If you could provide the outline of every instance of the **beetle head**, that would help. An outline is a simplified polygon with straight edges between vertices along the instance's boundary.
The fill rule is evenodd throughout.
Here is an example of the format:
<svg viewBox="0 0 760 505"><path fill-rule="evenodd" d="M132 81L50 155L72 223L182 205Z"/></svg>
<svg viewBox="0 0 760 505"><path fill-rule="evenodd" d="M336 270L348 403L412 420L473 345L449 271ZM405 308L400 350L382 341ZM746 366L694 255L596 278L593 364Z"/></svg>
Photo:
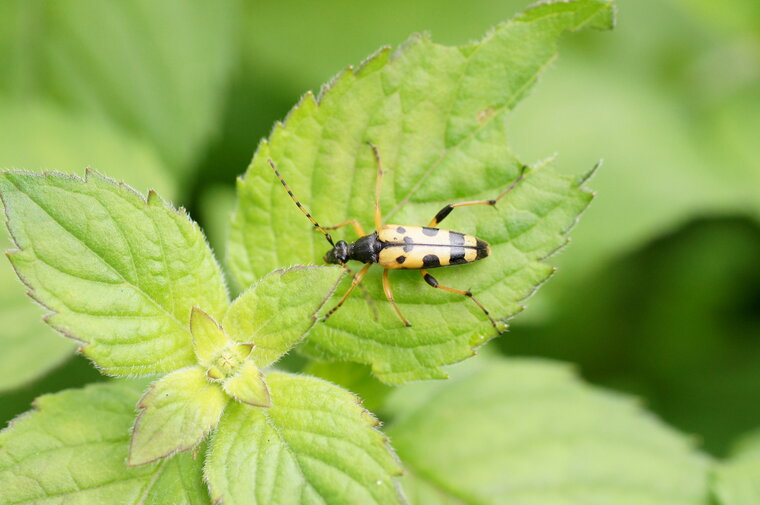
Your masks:
<svg viewBox="0 0 760 505"><path fill-rule="evenodd" d="M346 242L341 240L337 242L333 248L326 253L323 259L326 263L331 264L345 264L348 260L349 250L349 246Z"/></svg>

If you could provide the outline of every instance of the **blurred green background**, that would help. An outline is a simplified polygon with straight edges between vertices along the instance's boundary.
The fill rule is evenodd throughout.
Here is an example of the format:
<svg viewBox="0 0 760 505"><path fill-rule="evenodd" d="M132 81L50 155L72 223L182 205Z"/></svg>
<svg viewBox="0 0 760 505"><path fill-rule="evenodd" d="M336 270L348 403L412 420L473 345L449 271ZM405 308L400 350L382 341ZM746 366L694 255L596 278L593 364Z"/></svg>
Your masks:
<svg viewBox="0 0 760 505"><path fill-rule="evenodd" d="M514 322L511 332L490 345L509 355L546 356L574 362L589 381L637 394L663 419L701 440L707 451L723 456L737 437L760 426L760 54L760 3L755 0L620 0L615 31L569 35L560 48L560 58L510 117L511 146L528 163L556 154L560 169L580 174L602 158L605 164L590 184L599 194L573 233L573 243L552 260L560 269ZM57 169L78 174L88 165L144 191L153 187L198 218L218 253L223 254L227 214L234 200L234 178L244 172L257 144L307 89L316 90L345 66L358 63L382 45L399 45L413 32L430 30L438 43L460 44L480 36L530 3L516 0L352 2L348 0L257 2L46 0L6 0L0 4L0 168ZM54 334L39 321L43 310L31 304L7 263L0 268L0 419L3 423L27 409L36 395L103 379L84 358L74 356L75 345Z"/></svg>

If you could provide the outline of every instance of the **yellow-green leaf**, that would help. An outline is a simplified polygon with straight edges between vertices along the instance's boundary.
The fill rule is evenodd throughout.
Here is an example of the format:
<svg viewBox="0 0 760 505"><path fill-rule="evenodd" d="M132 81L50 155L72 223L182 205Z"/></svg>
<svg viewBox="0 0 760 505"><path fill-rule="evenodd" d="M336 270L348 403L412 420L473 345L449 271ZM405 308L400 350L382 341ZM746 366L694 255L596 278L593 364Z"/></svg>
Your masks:
<svg viewBox="0 0 760 505"><path fill-rule="evenodd" d="M189 326L191 307L198 306L219 319L229 304L221 272L199 229L184 212L175 210L153 192L147 200L127 186L89 171L86 180L53 172L40 175L23 172L0 172L0 193L6 209L8 227L18 250L11 253L10 257L20 277L31 289L33 296L52 311L46 321L63 334L83 343L83 350L105 373L119 375L169 372L196 363Z"/></svg>
<svg viewBox="0 0 760 505"><path fill-rule="evenodd" d="M213 500L221 501L226 505L297 505L318 504L341 505L394 505L403 503L397 490L394 477L399 474L400 468L383 434L375 428L380 423L359 404L358 398L343 389L316 378L275 372L266 375L273 402L272 408L264 409L240 403L231 403L225 412L210 445L205 471Z"/></svg>
<svg viewBox="0 0 760 505"><path fill-rule="evenodd" d="M224 318L222 324L229 337L236 342L255 344L251 356L258 367L263 369L273 363L300 341L316 322L317 313L334 290L337 283L344 271L337 267L294 267L289 269L272 272L251 288L247 290L234 301Z"/></svg>
<svg viewBox="0 0 760 505"><path fill-rule="evenodd" d="M545 505L632 504L641 505L707 505L710 459L694 448L691 441L642 410L637 403L621 395L597 389L581 382L567 366L546 361L522 359L491 359L483 356L473 362L460 366L449 381L405 386L392 395L386 407L397 416L387 430L405 466L404 489L408 487L412 505Z"/></svg>
<svg viewBox="0 0 760 505"><path fill-rule="evenodd" d="M239 401L253 406L264 407L271 407L271 401L270 395L262 373L256 366L252 360L244 362L237 374L225 380L222 387L227 394Z"/></svg>
<svg viewBox="0 0 760 505"><path fill-rule="evenodd" d="M128 464L132 466L143 465L174 454L192 449L199 445L207 434L215 428L229 399L219 385L208 381L204 370L199 367L190 367L169 374L153 383L138 405L140 412L135 422L129 454Z"/></svg>
<svg viewBox="0 0 760 505"><path fill-rule="evenodd" d="M69 110L82 111L103 118L136 136L146 139L155 147L170 168L186 174L212 132L216 117L222 108L222 97L236 50L234 31L239 5L235 1L213 4L199 0L129 0L113 3L96 0L77 0L72 2L7 0L2 5L3 28L11 33L13 51L8 51L0 89L11 96L30 96L54 99Z"/></svg>
<svg viewBox="0 0 760 505"><path fill-rule="evenodd" d="M109 175L124 181L141 190L156 189L169 199L175 196L175 187L159 157L147 144L126 134L99 117L68 111L49 102L40 100L11 100L0 97L0 168L22 168L28 170L53 169L69 173L80 173L86 167L108 170ZM0 347L5 350L0 354L0 390L12 389L32 381L71 356L76 348L74 343L60 338L42 322L43 309L30 303L22 283L16 280L12 267L8 263L0 265L0 285L4 288L0 294ZM5 251L11 247L2 231L0 239L0 250ZM5 215L0 204L0 215Z"/></svg>
<svg viewBox="0 0 760 505"><path fill-rule="evenodd" d="M129 443L129 432L134 419L134 407L146 385L146 381L121 380L39 397L35 403L36 410L18 418L0 433L0 504L5 505L35 504L42 505L135 505L210 505L207 489L202 480L203 455L180 454L169 460L132 468L126 465Z"/></svg>
<svg viewBox="0 0 760 505"><path fill-rule="evenodd" d="M716 465L713 483L713 492L719 505L755 505L760 504L760 431L744 438L729 459Z"/></svg>
<svg viewBox="0 0 760 505"><path fill-rule="evenodd" d="M209 366L218 353L231 342L221 327L213 318L197 307L193 307L190 320L190 327L193 338L193 342L195 353L199 363L203 366Z"/></svg>

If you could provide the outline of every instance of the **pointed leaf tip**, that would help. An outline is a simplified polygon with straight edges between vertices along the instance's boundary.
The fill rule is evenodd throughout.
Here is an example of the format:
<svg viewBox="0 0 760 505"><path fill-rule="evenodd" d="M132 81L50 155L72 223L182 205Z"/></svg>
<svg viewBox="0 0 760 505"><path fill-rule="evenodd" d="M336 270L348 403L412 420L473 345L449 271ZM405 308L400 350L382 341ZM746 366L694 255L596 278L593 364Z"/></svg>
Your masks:
<svg viewBox="0 0 760 505"><path fill-rule="evenodd" d="M208 491L202 480L202 458L193 459L190 454L179 454L170 461L148 466L130 467L124 464L128 456L129 431L134 421L134 407L148 383L144 380L121 379L92 385L79 389L71 389L37 398L33 404L36 409L16 418L0 435L0 503L46 503L111 504L134 503L137 496L146 497L144 504L208 504Z"/></svg>
<svg viewBox="0 0 760 505"><path fill-rule="evenodd" d="M375 428L365 409L357 404L354 395L330 383L311 377L272 372L266 375L273 399L271 408L263 409L240 403L230 404L209 447L205 470L213 501L224 495L225 503L251 503L251 497L260 496L261 490L272 490L270 495L256 503L278 504L289 503L326 503L399 505L404 503L393 477L400 472L400 465L382 433ZM308 497L308 499L293 502L293 497Z"/></svg>
<svg viewBox="0 0 760 505"><path fill-rule="evenodd" d="M190 326L193 339L194 350L199 363L205 367L209 366L220 351L231 342L219 324L210 316L198 307L193 307L191 313L190 322Z"/></svg>
<svg viewBox="0 0 760 505"><path fill-rule="evenodd" d="M234 376L226 380L223 384L223 388L226 393L241 402L255 406L267 408L271 407L271 400L269 392L262 373L251 360L247 360L241 367L238 373Z"/></svg>
<svg viewBox="0 0 760 505"><path fill-rule="evenodd" d="M140 412L135 422L129 452L128 465L133 466L143 465L174 454L192 449L202 442L206 435L215 428L227 403L228 399L218 384L209 383L201 367L192 367L172 373L153 383L148 391L140 400L138 406Z"/></svg>
<svg viewBox="0 0 760 505"><path fill-rule="evenodd" d="M167 373L196 363L187 317L192 306L202 306L211 314L223 314L229 303L221 271L197 226L166 204L148 205L139 193L94 172L88 180L57 173L37 174L8 171L0 180L0 185L9 229L19 249L11 258L19 276L32 290L33 296L53 312L47 323L68 337L88 342L87 355L107 374L118 375Z"/></svg>
<svg viewBox="0 0 760 505"><path fill-rule="evenodd" d="M257 366L262 369L276 361L302 339L315 323L315 316L332 293L343 274L343 269L336 267L312 267L295 267L285 270L277 270L264 277L260 282L240 295L234 302L225 316L222 325L232 340L239 342L251 342L255 344L251 353L251 357Z"/></svg>

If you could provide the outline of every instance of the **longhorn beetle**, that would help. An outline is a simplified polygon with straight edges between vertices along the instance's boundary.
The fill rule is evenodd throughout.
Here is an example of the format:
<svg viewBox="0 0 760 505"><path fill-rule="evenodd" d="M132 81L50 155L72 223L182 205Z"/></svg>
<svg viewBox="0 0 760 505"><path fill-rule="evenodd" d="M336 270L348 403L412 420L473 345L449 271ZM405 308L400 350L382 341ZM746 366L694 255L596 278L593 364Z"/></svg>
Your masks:
<svg viewBox="0 0 760 505"><path fill-rule="evenodd" d="M322 227L297 199L272 160L267 159L275 174L295 204L324 236L332 247L324 256L325 263L342 265L353 277L351 285L336 305L324 315L324 321L339 309L356 286L360 284L370 267L376 263L383 267L383 286L386 297L406 327L412 326L395 303L389 280L389 271L399 269L418 269L427 283L432 287L468 297L483 311L496 330L501 333L499 326L479 300L471 292L441 285L426 269L471 263L489 256L490 248L488 243L472 235L438 228L438 224L448 216L454 208L475 205L494 205L511 191L523 178L527 166L522 165L519 177L494 199L461 202L447 205L440 210L427 226L414 226L391 224L383 225L380 204L381 184L383 176L383 169L378 148L368 141L377 165L374 215L375 231L367 235L358 220L351 219L330 227ZM360 238L351 244L341 240L335 243L327 231L351 224ZM345 263L350 260L356 260L366 264L355 276Z"/></svg>

